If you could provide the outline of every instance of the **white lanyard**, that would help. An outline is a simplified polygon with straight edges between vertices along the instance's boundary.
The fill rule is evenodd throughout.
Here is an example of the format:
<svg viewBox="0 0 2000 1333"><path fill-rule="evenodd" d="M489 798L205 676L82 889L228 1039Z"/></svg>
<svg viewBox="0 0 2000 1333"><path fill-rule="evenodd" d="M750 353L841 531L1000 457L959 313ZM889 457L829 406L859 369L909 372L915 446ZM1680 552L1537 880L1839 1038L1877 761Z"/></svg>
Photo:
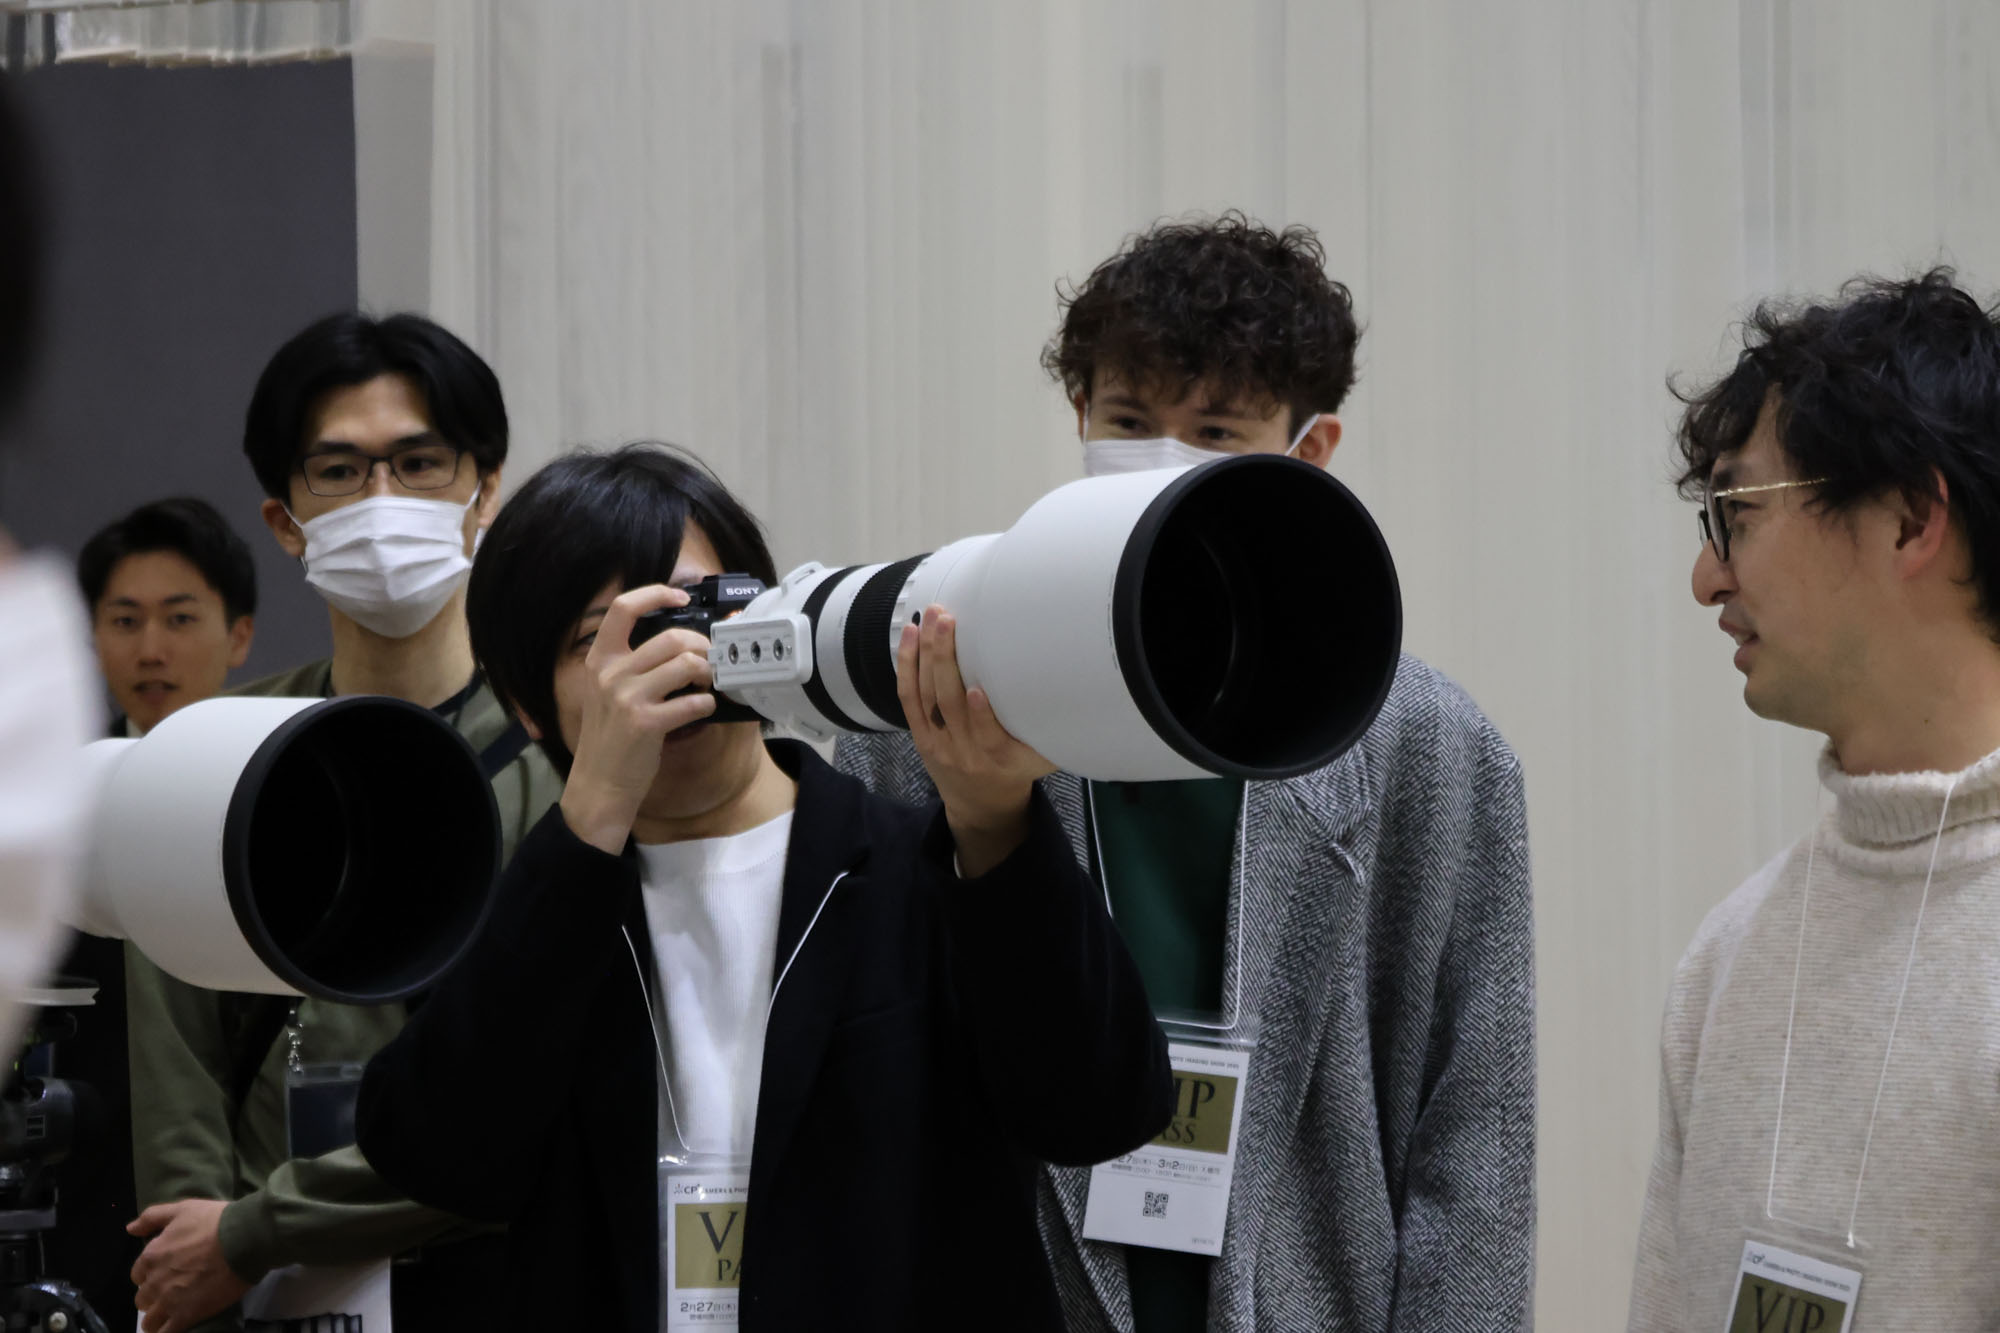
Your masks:
<svg viewBox="0 0 2000 1333"><path fill-rule="evenodd" d="M1856 1248L1855 1225L1883 1091L1919 942L1924 917L1949 808L1958 779L1955 775L1947 788L1888 1035L1863 1146L1845 1238L1848 1249ZM1766 1217L1775 1221L1775 1186L1782 1131L1785 1092L1789 1074L1811 884L1819 833L1819 804L1816 799L1815 821L1802 897L1793 976L1766 1205Z"/></svg>
<svg viewBox="0 0 2000 1333"><path fill-rule="evenodd" d="M726 1330L739 1327L744 1232L753 1148L732 1153L696 1150L679 1123L669 1067L653 1000L654 979L647 976L629 929L621 928L633 959L652 1032L663 1109L675 1142L673 1151L662 1150L659 1160L659 1236L662 1247L659 1291L664 1328ZM764 1035L756 1058L762 1059L776 1000L790 971L814 931L834 893L850 872L843 871L832 881L774 981L764 1017Z"/></svg>
<svg viewBox="0 0 2000 1333"><path fill-rule="evenodd" d="M1242 971L1240 927L1241 915L1241 897L1247 886L1247 828L1249 809L1249 784L1246 780L1237 823L1237 858L1236 883L1230 895L1233 899L1226 922L1226 970L1231 970L1231 994L1225 1022L1211 1023L1177 1014L1171 1021L1174 1027L1197 1029L1223 1038L1235 1033L1243 1018L1241 1006ZM1083 783L1096 862L1107 913L1116 922L1109 889L1109 871L1102 847L1092 782L1084 779Z"/></svg>
<svg viewBox="0 0 2000 1333"><path fill-rule="evenodd" d="M621 932L628 946L642 990L648 1022L652 1032L660 1088L664 1102L664 1106L676 1144L684 1157L692 1152L692 1148L682 1130L678 1119L668 1065L653 1002L653 980L647 977L628 929L621 926Z"/></svg>
<svg viewBox="0 0 2000 1333"><path fill-rule="evenodd" d="M685 1154L695 1151L683 1132L678 1119L668 1063L653 1001L653 980L647 976L628 929L621 927L640 982L650 1028L665 1108L675 1140ZM791 967L811 935L834 892L850 873L844 870L833 880L773 985L773 992L766 1011L764 1029L767 1038L771 1012L778 994Z"/></svg>

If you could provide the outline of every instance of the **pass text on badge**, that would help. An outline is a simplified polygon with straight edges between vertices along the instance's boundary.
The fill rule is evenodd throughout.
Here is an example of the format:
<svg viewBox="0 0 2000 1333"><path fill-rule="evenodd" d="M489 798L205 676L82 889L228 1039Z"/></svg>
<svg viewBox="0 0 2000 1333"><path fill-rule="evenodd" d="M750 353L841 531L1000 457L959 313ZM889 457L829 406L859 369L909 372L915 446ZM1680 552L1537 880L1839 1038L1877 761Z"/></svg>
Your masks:
<svg viewBox="0 0 2000 1333"><path fill-rule="evenodd" d="M747 1169L712 1168L668 1171L664 1176L666 1236L661 1297L668 1329L732 1330L738 1326L748 1187Z"/></svg>

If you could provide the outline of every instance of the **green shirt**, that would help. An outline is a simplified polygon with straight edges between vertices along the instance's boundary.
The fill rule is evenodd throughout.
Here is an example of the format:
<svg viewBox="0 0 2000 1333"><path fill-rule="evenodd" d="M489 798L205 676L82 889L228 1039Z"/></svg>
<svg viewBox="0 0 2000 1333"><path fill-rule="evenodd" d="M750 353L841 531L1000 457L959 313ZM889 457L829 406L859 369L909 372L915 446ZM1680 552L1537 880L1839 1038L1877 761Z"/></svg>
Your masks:
<svg viewBox="0 0 2000 1333"><path fill-rule="evenodd" d="M1198 779L1174 782L1089 784L1095 866L1120 932L1139 969L1155 1011L1221 1012L1229 890L1237 849L1237 826L1245 784L1232 779ZM1126 1257L1137 1333L1198 1333L1205 1328L1211 1260L1205 1256L1130 1245Z"/></svg>
<svg viewBox="0 0 2000 1333"><path fill-rule="evenodd" d="M140 1206L181 1198L227 1199L219 1236L225 1258L241 1279L255 1281L271 1268L292 1263L325 1264L380 1258L481 1228L401 1198L379 1179L352 1146L313 1159L288 1158L285 1131L286 1040L273 1041L238 1110L228 1089L239 1058L229 998L172 978L128 945L126 952L136 1181ZM298 1005L305 1061L364 1061L396 1034L405 1019L403 1004L356 1007L303 998ZM532 744L490 780L502 820L503 859L562 792L562 780ZM479 682L437 710L479 752L507 731L512 721L485 683ZM331 694L331 663L323 661L233 689L235 695L317 698ZM198 1326L194 1333L237 1328L235 1308Z"/></svg>

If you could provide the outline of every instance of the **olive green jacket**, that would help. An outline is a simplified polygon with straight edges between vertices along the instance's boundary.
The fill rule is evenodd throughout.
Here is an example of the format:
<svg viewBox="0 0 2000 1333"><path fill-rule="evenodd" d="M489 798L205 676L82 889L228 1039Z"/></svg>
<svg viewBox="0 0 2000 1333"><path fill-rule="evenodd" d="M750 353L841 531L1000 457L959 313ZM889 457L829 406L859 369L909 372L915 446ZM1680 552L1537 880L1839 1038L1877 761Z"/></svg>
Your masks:
<svg viewBox="0 0 2000 1333"><path fill-rule="evenodd" d="M287 1158L285 1074L289 1037L273 1041L238 1111L228 1088L239 1075L246 1006L242 998L199 988L170 977L128 945L126 949L136 1184L140 1206L189 1198L228 1199L219 1234L226 1259L240 1278L254 1282L271 1269L290 1264L330 1264L382 1258L482 1228L399 1197L380 1180L352 1146L309 1160ZM297 1004L302 1062L364 1062L393 1037L405 1021L404 1005L349 1006L306 999ZM504 865L520 838L561 795L562 780L532 744L491 780L501 817ZM455 712L443 711L477 752L499 739L511 723L489 687L482 682ZM274 697L325 697L330 694L331 662L324 661L238 687L230 693ZM230 1329L240 1322L233 1311L199 1328Z"/></svg>

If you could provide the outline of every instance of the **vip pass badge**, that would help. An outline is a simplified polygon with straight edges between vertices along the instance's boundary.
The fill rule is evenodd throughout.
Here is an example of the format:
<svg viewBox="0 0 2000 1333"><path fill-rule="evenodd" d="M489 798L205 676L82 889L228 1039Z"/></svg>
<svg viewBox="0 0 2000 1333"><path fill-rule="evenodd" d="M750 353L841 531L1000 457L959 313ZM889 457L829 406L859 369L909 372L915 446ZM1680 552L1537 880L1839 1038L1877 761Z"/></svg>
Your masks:
<svg viewBox="0 0 2000 1333"><path fill-rule="evenodd" d="M1082 1231L1087 1239L1214 1256L1221 1254L1258 1024L1246 1016L1225 1027L1162 1017L1173 1075L1174 1107L1171 1122L1151 1143L1092 1169Z"/></svg>
<svg viewBox="0 0 2000 1333"><path fill-rule="evenodd" d="M304 1028L298 1001L291 1004L283 1034L287 1043L285 1061L285 1128L288 1157L313 1158L355 1144L356 1106L365 1063L353 1061L307 1063L303 1060Z"/></svg>
<svg viewBox="0 0 2000 1333"><path fill-rule="evenodd" d="M743 1255L751 1158L747 1153L734 1153L726 1143L694 1143L680 1121L663 1043L649 997L647 1012L652 1031L659 1095L658 1220L660 1251L659 1298L667 1329L733 1330L739 1326ZM627 936L636 967L639 957Z"/></svg>
<svg viewBox="0 0 2000 1333"><path fill-rule="evenodd" d="M738 1327L750 1165L749 1155L688 1148L669 1090L661 1111L662 1149L658 1164L660 1260L660 1300L667 1329L731 1330Z"/></svg>
<svg viewBox="0 0 2000 1333"><path fill-rule="evenodd" d="M1770 1234L1753 1231L1744 1244L1735 1292L1725 1333L1848 1333L1863 1275L1855 1260L1844 1254L1838 1263L1777 1244Z"/></svg>
<svg viewBox="0 0 2000 1333"><path fill-rule="evenodd" d="M659 1294L667 1329L732 1330L738 1328L751 1157L747 1155L687 1146L662 1062L661 1151L658 1164L658 1206L661 1272Z"/></svg>
<svg viewBox="0 0 2000 1333"><path fill-rule="evenodd" d="M1229 1187L1236 1177L1236 1147L1250 1090L1250 1061L1261 1025L1256 1014L1243 1013L1243 968L1232 960L1226 1014L1159 1014L1160 1026L1167 1036L1167 1060L1174 1072L1174 1117L1150 1144L1090 1169L1090 1193L1083 1206L1083 1239L1213 1256L1222 1254L1222 1233L1229 1220ZM1246 782L1236 822L1236 876L1239 886L1248 877L1250 788ZM1084 788L1099 876L1104 878L1104 844L1097 839L1097 799L1087 782ZM1240 941L1239 920L1229 921L1227 939ZM1104 913L1114 916L1109 887L1104 890ZM1233 918L1242 912L1241 894L1234 894Z"/></svg>
<svg viewBox="0 0 2000 1333"><path fill-rule="evenodd" d="M244 1317L271 1326L319 1329L347 1328L392 1331L391 1268L387 1259L348 1264L290 1265L272 1270L242 1296ZM355 1143L355 1106L365 1065L358 1062L307 1063L303 1058L305 1031L298 1000L291 1003L285 1025L285 1131L288 1157L313 1158Z"/></svg>
<svg viewBox="0 0 2000 1333"><path fill-rule="evenodd" d="M667 1329L734 1329L738 1327L749 1172L748 1159L690 1154L680 1159L662 1158L660 1176L663 1249L661 1300Z"/></svg>

